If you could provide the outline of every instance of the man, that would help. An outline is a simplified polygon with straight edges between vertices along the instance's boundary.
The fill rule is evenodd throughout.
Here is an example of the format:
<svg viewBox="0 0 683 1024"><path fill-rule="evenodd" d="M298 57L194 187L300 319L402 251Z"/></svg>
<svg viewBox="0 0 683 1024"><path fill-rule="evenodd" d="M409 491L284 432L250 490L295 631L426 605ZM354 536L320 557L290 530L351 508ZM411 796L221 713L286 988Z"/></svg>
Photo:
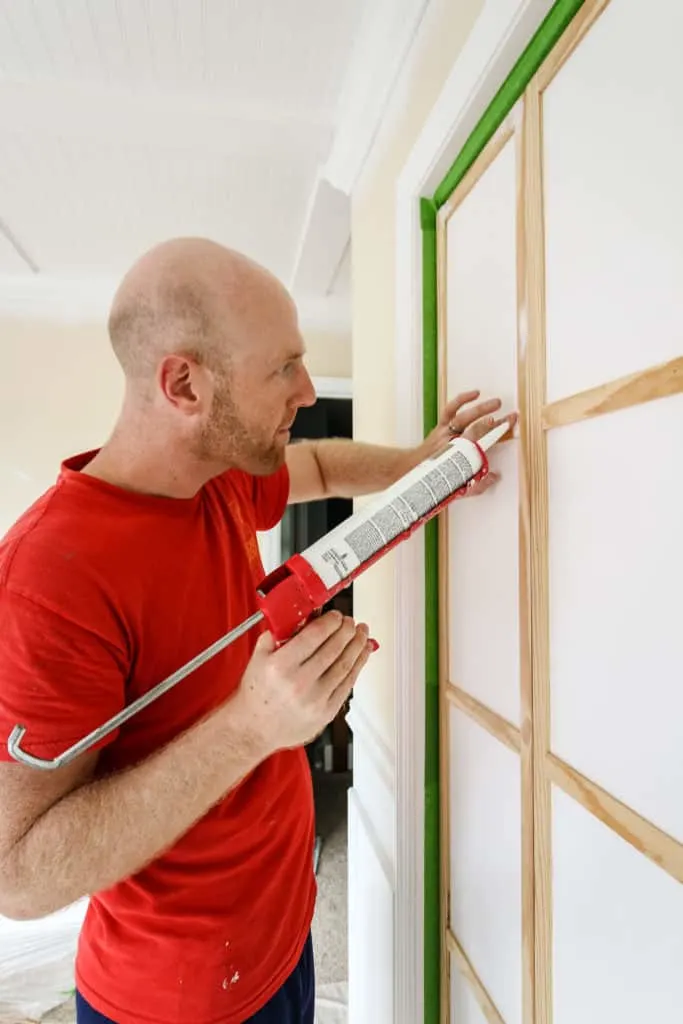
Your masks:
<svg viewBox="0 0 683 1024"><path fill-rule="evenodd" d="M293 303L277 280L244 257L203 239L167 241L142 257L124 279L113 302L109 324L111 343L125 375L125 401L111 438L101 449L66 460L56 483L12 528L0 546L0 731L3 761L9 762L5 739L17 721L27 726L25 749L51 758L125 706L255 610L254 593L262 573L255 533L275 526L287 503L382 490L442 443L451 430L483 434L500 403L494 400L463 409L475 392L451 403L426 443L411 452L335 440L287 446L297 409L315 401ZM314 829L311 784L303 745L322 731L345 702L369 656L368 627L330 611L277 650L268 632L247 634L74 763L50 773L15 763L0 763L0 913L16 918L39 918L92 893L77 957L78 1021L126 1024L313 1022L313 969L310 932L315 896L312 856Z"/></svg>

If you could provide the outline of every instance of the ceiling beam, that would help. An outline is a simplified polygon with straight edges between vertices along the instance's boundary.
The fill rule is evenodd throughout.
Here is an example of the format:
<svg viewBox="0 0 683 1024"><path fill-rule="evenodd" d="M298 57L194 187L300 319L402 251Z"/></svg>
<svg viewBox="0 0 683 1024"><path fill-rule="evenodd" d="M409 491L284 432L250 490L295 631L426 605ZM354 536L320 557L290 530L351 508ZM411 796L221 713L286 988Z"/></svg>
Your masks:
<svg viewBox="0 0 683 1024"><path fill-rule="evenodd" d="M322 177L318 177L312 193L293 267L290 282L292 290L301 294L325 296L332 290L336 274L346 252L350 240L351 220L350 199L348 195L336 189Z"/></svg>

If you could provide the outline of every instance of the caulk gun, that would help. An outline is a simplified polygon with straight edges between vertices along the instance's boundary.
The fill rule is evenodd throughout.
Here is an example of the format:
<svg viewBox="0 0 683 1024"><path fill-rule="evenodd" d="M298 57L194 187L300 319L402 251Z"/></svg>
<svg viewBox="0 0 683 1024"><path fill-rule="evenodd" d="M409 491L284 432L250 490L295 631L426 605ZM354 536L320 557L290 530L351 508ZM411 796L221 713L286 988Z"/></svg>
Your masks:
<svg viewBox="0 0 683 1024"><path fill-rule="evenodd" d="M258 611L216 641L105 723L53 759L42 759L28 753L20 747L27 728L18 724L12 730L7 745L12 758L29 766L45 770L54 770L73 761L258 624L264 622L278 644L286 642L320 611L325 604L380 558L436 515L450 502L466 493L468 486L486 476L490 470L486 452L509 431L510 425L506 422L494 428L477 442L461 437L454 438L438 453L426 459L391 487L301 553L293 555L264 579L255 593Z"/></svg>

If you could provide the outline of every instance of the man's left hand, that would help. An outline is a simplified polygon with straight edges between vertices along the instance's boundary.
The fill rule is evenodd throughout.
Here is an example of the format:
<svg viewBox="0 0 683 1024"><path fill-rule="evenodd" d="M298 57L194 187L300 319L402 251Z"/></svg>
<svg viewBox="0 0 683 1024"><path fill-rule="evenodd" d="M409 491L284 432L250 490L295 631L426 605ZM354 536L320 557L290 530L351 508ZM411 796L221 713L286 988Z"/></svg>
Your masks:
<svg viewBox="0 0 683 1024"><path fill-rule="evenodd" d="M478 401L481 392L474 390L459 395L447 403L441 412L436 427L430 432L422 446L425 451L425 457L439 450L455 437L462 436L477 442L488 432L504 422L509 422L512 430L518 419L516 411L499 418L494 417L502 405L501 400L496 398ZM500 474L492 469L481 481L468 485L467 496L478 496L485 492L500 479Z"/></svg>

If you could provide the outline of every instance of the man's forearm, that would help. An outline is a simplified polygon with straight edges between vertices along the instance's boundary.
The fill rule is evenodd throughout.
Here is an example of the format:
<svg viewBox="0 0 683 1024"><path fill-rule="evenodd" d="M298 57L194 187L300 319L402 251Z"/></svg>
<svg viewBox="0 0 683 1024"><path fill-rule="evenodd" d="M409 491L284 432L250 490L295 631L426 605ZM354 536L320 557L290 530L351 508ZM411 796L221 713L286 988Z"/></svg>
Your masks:
<svg viewBox="0 0 683 1024"><path fill-rule="evenodd" d="M90 782L70 793L45 812L7 855L3 865L4 912L18 918L39 918L136 873L167 849L258 764L265 754L247 739L230 702L138 765L119 774Z"/></svg>
<svg viewBox="0 0 683 1024"><path fill-rule="evenodd" d="M367 444L343 439L320 440L315 443L315 453L326 495L346 498L379 492L390 486L419 463L428 453L421 448L405 449Z"/></svg>

